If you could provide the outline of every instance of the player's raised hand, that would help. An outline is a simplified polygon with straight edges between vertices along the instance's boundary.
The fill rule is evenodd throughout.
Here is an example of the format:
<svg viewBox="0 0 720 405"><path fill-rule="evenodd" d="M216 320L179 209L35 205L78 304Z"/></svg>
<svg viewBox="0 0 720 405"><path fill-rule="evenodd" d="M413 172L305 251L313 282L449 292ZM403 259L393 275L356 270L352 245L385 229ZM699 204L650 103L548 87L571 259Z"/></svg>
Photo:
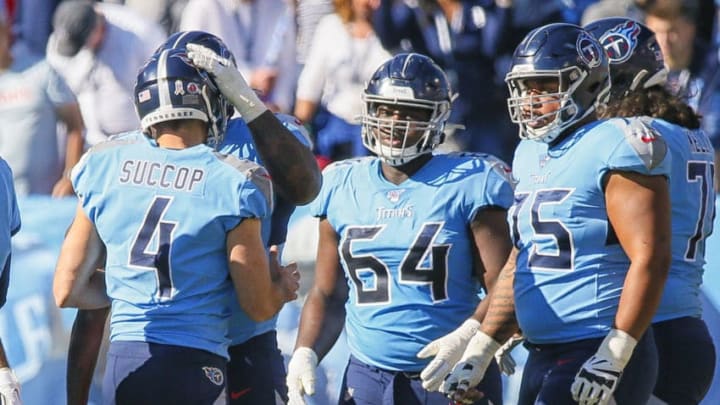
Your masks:
<svg viewBox="0 0 720 405"><path fill-rule="evenodd" d="M440 391L444 393L451 399L462 402L468 390L478 385L483 378L490 363L494 358L495 352L500 348L500 344L491 337L479 330L469 342L459 362L441 385Z"/></svg>
<svg viewBox="0 0 720 405"><path fill-rule="evenodd" d="M252 121L268 109L258 97L255 92L248 84L231 60L221 57L212 50L204 46L192 43L187 45L188 57L195 66L208 72L213 78L222 93L235 107L247 123Z"/></svg>
<svg viewBox="0 0 720 405"><path fill-rule="evenodd" d="M467 345L470 340L480 327L480 323L477 320L470 318L459 327L450 333L431 342L418 352L417 357L424 358L435 356L433 360L424 368L420 375L423 388L429 391L437 391L445 378L450 372L452 368L460 359Z"/></svg>
<svg viewBox="0 0 720 405"><path fill-rule="evenodd" d="M600 345L596 353L590 359L586 361L576 375L571 388L572 398L581 405L608 404L612 397L622 373L630 358L638 341L622 330L612 329Z"/></svg>
<svg viewBox="0 0 720 405"><path fill-rule="evenodd" d="M278 247L274 245L270 247L269 256L269 266L273 283L279 286L283 292L285 298L285 302L291 301L297 298L297 293L299 286L300 274L296 262L292 262L287 265L281 265L278 258Z"/></svg>
<svg viewBox="0 0 720 405"><path fill-rule="evenodd" d="M20 398L20 385L15 375L11 369L7 367L0 369L0 405L22 405L22 402Z"/></svg>
<svg viewBox="0 0 720 405"><path fill-rule="evenodd" d="M313 350L307 347L299 347L294 352L288 365L286 381L288 389L288 396L289 400L288 405L305 405L304 395L313 395L315 392L316 370L318 362L317 356Z"/></svg>
<svg viewBox="0 0 720 405"><path fill-rule="evenodd" d="M509 376L515 373L516 363L511 353L513 349L524 341L524 337L520 334L515 334L496 351L495 356L496 361L500 368L501 372Z"/></svg>

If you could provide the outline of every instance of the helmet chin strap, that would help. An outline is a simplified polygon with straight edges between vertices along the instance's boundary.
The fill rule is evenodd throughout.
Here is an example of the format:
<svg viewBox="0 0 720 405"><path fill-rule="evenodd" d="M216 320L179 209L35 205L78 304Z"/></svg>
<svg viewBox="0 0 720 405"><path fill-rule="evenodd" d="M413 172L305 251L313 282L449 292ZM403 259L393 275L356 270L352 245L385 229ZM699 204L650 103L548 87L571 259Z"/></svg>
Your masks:
<svg viewBox="0 0 720 405"><path fill-rule="evenodd" d="M205 143L217 149L222 139L217 125L217 121L214 116L211 115L212 109L212 105L208 95L207 86L206 84L201 92L204 103L205 103L208 114L209 133Z"/></svg>

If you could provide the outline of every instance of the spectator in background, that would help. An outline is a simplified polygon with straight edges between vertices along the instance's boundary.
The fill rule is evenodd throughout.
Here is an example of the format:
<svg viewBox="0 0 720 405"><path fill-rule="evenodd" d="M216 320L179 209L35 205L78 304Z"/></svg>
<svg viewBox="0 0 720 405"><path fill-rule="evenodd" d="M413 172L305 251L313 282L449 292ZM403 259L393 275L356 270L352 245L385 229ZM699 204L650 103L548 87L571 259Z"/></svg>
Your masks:
<svg viewBox="0 0 720 405"><path fill-rule="evenodd" d="M211 33L221 38L236 57L238 68L244 77L248 77L250 86L261 93L263 102L276 112L292 112L298 71L295 56L295 31L293 9L286 0L190 0L186 6L180 22L180 29L184 31L199 30Z"/></svg>
<svg viewBox="0 0 720 405"><path fill-rule="evenodd" d="M47 42L52 30L52 17L55 10L62 0L21 0L16 2L16 9L13 20L13 30L16 38L22 39L31 50L38 54L44 55L46 51Z"/></svg>
<svg viewBox="0 0 720 405"><path fill-rule="evenodd" d="M629 17L637 17L638 11L634 0L600 0L591 5L586 8L582 15L581 21L581 25L585 25L599 19L610 17L622 16Z"/></svg>
<svg viewBox="0 0 720 405"><path fill-rule="evenodd" d="M635 1L645 14L645 24L655 33L668 69L668 84L673 92L688 97L689 104L702 116L702 127L710 138L716 151L715 162L715 189L720 192L720 67L717 48L713 44L703 40L698 34L697 22L701 8L699 0L670 0L642 1Z"/></svg>
<svg viewBox="0 0 720 405"><path fill-rule="evenodd" d="M515 141L513 128L505 111L506 88L496 76L494 61L498 55L510 52L515 44L508 42L512 28L512 0L497 0L493 2L485 0L420 0L412 6L407 2L396 0L383 0L372 18L375 30L384 47L392 52L409 50L430 56L448 73L452 87L459 92L449 122L465 125L465 130L457 130L448 141L456 144L457 149L487 152L509 161Z"/></svg>
<svg viewBox="0 0 720 405"><path fill-rule="evenodd" d="M170 34L178 31L179 27L180 18L188 0L154 0L150 1L144 0L101 0L110 3L123 4L133 9L140 14L151 20L156 22L162 26L166 33Z"/></svg>
<svg viewBox="0 0 720 405"><path fill-rule="evenodd" d="M45 194L60 197L74 194L69 179L66 175L82 154L84 145L82 116L75 97L63 80L50 66L44 58L30 49L22 39L18 41L11 47L10 25L4 13L0 12L0 122L0 156L4 157L13 170L15 186L19 194ZM66 140L59 140L57 130L57 122L64 124L67 134ZM63 154L60 145L65 145Z"/></svg>
<svg viewBox="0 0 720 405"><path fill-rule="evenodd" d="M308 57L299 77L294 115L303 122L310 123L316 114L323 115L323 126L314 126L316 154L331 161L341 160L355 156L363 156L368 154L362 143L361 126L355 119L362 113L363 103L359 95L376 68L391 57L374 34L370 18L375 0L334 0L335 12L324 17L319 23L311 44Z"/></svg>
<svg viewBox="0 0 720 405"><path fill-rule="evenodd" d="M61 74L78 99L87 130L86 141L92 145L104 140L111 134L137 129L140 125L134 109L132 93L137 71L166 36L158 25L142 17L123 5L90 2L81 0L66 0L59 5L53 17L54 30L48 42L47 57L51 65Z"/></svg>
<svg viewBox="0 0 720 405"><path fill-rule="evenodd" d="M295 0L295 21L297 29L296 34L296 57L297 61L301 66L305 64L311 43L319 21L325 16L334 12L335 9L332 0Z"/></svg>

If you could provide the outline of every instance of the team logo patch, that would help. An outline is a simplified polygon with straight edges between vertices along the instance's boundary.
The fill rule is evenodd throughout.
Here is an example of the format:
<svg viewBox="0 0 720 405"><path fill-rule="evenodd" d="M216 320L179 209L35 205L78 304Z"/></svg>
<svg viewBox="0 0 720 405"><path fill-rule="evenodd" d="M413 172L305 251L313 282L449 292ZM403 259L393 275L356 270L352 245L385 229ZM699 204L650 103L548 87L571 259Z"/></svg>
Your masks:
<svg viewBox="0 0 720 405"><path fill-rule="evenodd" d="M200 92L200 88L199 85L193 82L189 82L186 87L189 94L197 94Z"/></svg>
<svg viewBox="0 0 720 405"><path fill-rule="evenodd" d="M393 203L397 203L400 199L401 195L406 191L403 189L399 189L397 190L391 190L387 192L386 196L389 201Z"/></svg>
<svg viewBox="0 0 720 405"><path fill-rule="evenodd" d="M638 36L640 32L640 26L633 21L629 21L623 24L620 24L606 32L599 40L605 49L608 55L610 63L615 64L623 63L629 59L638 44Z"/></svg>
<svg viewBox="0 0 720 405"><path fill-rule="evenodd" d="M218 386L223 385L224 381L224 377L223 372L219 369L215 367L208 367L206 366L201 368L204 372L206 377L214 384Z"/></svg>
<svg viewBox="0 0 720 405"><path fill-rule="evenodd" d="M587 33L583 32L578 37L576 43L576 50L580 58L588 67L592 68L600 65L602 60L602 53L603 51L600 47L599 43L595 40Z"/></svg>
<svg viewBox="0 0 720 405"><path fill-rule="evenodd" d="M550 159L546 152L544 153L539 155L539 159L538 163L540 168L544 168L549 161Z"/></svg>
<svg viewBox="0 0 720 405"><path fill-rule="evenodd" d="M174 84L175 89L174 90L174 94L177 95L183 95L185 94L185 90L183 84L184 83L180 80L176 80Z"/></svg>
<svg viewBox="0 0 720 405"><path fill-rule="evenodd" d="M181 60L187 65L192 67L195 68L195 67L191 60L188 58L186 53L174 53L170 55L170 57L175 58L177 58Z"/></svg>

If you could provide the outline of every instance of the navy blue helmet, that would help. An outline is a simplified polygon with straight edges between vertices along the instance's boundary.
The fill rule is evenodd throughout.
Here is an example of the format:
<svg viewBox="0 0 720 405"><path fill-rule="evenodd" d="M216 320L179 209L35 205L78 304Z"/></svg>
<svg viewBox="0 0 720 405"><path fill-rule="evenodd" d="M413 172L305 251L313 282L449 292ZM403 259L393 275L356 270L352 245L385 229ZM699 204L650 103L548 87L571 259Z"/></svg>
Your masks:
<svg viewBox="0 0 720 405"><path fill-rule="evenodd" d="M223 41L219 37L204 31L195 30L191 31L183 31L177 32L168 37L157 49L154 53L158 53L164 50L174 49L187 51L187 44L190 43L201 45L214 51L218 56L231 61L233 66L237 66L235 57ZM231 103L227 102L228 117L232 117L234 112L234 108Z"/></svg>
<svg viewBox="0 0 720 405"><path fill-rule="evenodd" d="M537 28L529 33L517 47L513 55L512 67L505 79L510 91L508 106L511 120L519 125L521 138L551 143L566 129L594 112L597 104L606 102L610 87L608 58L600 43L589 33L577 25L562 23L554 23ZM538 94L531 92L527 83L532 80L555 80L558 84L557 92ZM536 115L535 108L545 103L559 103L559 109L549 114Z"/></svg>
<svg viewBox="0 0 720 405"><path fill-rule="evenodd" d="M660 47L653 32L649 28L634 20L622 17L613 17L597 20L583 27L601 42L608 54L612 87L610 97L616 99L623 97L637 88L646 88L658 85L664 85L667 77L667 72Z"/></svg>
<svg viewBox="0 0 720 405"><path fill-rule="evenodd" d="M195 30L196 31L183 31L177 32L168 37L156 50L155 53L158 53L163 50L173 49L186 50L187 44L190 43L201 45L206 47L212 50L221 57L232 61L233 64L236 65L236 61L234 56L223 41L218 37L208 32Z"/></svg>
<svg viewBox="0 0 720 405"><path fill-rule="evenodd" d="M395 56L381 65L375 72L367 84L362 96L364 103L362 118L363 130L363 144L389 164L395 166L403 164L422 154L429 153L444 140L444 128L450 113L450 108L453 97L449 81L443 70L428 57L415 53L403 53ZM404 117L387 117L377 113L380 106L410 109L426 113L422 118ZM409 131L424 131L422 137L411 145L407 143ZM396 142L383 142L383 138L393 137Z"/></svg>
<svg viewBox="0 0 720 405"><path fill-rule="evenodd" d="M207 123L209 131L207 143L214 146L220 144L226 128L228 119L228 103L205 71L196 68L188 58L185 50L172 49L160 51L154 54L140 70L135 84L134 101L143 131L149 134L149 128L155 124L167 121L183 119L197 119Z"/></svg>

